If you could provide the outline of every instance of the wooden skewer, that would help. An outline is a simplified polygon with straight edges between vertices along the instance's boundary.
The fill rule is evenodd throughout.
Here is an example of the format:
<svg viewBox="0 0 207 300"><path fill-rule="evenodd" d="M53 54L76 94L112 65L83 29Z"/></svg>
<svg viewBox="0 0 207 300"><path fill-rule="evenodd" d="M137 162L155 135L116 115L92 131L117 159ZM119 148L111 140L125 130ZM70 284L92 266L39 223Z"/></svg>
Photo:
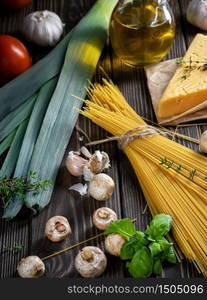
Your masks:
<svg viewBox="0 0 207 300"><path fill-rule="evenodd" d="M104 236L104 232L101 233L96 235L85 240L68 247L51 254L40 259L43 261L58 255L70 250L81 245L98 238L102 236ZM132 219L132 222L134 222L138 219Z"/></svg>

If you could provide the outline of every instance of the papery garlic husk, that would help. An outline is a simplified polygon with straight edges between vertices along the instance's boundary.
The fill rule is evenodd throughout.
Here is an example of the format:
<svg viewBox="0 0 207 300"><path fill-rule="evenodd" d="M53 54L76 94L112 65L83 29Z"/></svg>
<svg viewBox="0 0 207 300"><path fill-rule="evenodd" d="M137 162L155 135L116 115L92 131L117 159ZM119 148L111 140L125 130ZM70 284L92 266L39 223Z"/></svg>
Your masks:
<svg viewBox="0 0 207 300"><path fill-rule="evenodd" d="M89 161L85 159L80 156L80 153L72 151L70 151L67 158L66 159L66 167L71 175L76 176L82 176L83 174L84 167L88 162Z"/></svg>
<svg viewBox="0 0 207 300"><path fill-rule="evenodd" d="M199 145L200 145L200 149L202 152L207 153L207 130L205 130L202 134L200 138Z"/></svg>
<svg viewBox="0 0 207 300"><path fill-rule="evenodd" d="M57 44L57 43L60 39L63 33L63 31L64 25L59 17L56 13L46 10L42 11L37 11L30 14L25 17L22 24L21 31L22 33L28 41L44 47L49 46L53 46Z"/></svg>
<svg viewBox="0 0 207 300"><path fill-rule="evenodd" d="M188 21L188 22L200 28L200 29L207 30L207 0L192 0L188 5L187 11L186 13L186 17Z"/></svg>
<svg viewBox="0 0 207 300"><path fill-rule="evenodd" d="M88 194L87 189L88 191L88 185L86 184L83 185L82 183L77 183L79 184L75 184L70 187L69 190L72 190L77 192L82 196L84 196Z"/></svg>

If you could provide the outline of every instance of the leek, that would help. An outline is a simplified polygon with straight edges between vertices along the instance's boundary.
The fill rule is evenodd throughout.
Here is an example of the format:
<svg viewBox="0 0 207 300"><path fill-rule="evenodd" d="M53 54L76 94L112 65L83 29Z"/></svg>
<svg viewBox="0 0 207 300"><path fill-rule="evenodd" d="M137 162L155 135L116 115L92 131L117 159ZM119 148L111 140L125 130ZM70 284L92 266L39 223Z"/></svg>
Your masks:
<svg viewBox="0 0 207 300"><path fill-rule="evenodd" d="M1 106L0 115L0 120L1 120L32 96L35 92L39 90L43 84L59 74L64 60L65 54L70 37L71 33L68 33L66 37L45 57L38 62L31 68L1 88L0 89L0 108Z"/></svg>
<svg viewBox="0 0 207 300"><path fill-rule="evenodd" d="M26 119L20 124L17 130L14 138L10 148L5 159L2 167L0 171L0 178L2 178L6 176L9 177L11 176L14 170L20 151L21 147L22 140L24 136L27 127L28 121L28 119Z"/></svg>
<svg viewBox="0 0 207 300"><path fill-rule="evenodd" d="M37 96L37 94L34 94L26 103L20 106L14 111L13 111L4 118L0 123L0 141L2 141L7 136L16 128L26 119L29 117L34 106Z"/></svg>
<svg viewBox="0 0 207 300"><path fill-rule="evenodd" d="M39 131L46 111L53 92L57 83L57 78L53 78L43 86L40 90L33 110L26 131L21 148L14 173L14 177L18 177L21 178L26 177L29 172L29 166L34 148ZM19 211L24 204L23 199L17 196L6 208L3 217L6 218L11 218L15 216Z"/></svg>
<svg viewBox="0 0 207 300"><path fill-rule="evenodd" d="M0 156L10 147L14 138L16 133L16 129L12 131L0 144Z"/></svg>
<svg viewBox="0 0 207 300"><path fill-rule="evenodd" d="M57 86L51 100L36 143L30 166L30 170L35 171L42 179L46 178L54 183L56 176L78 116L78 109L83 104L71 95L75 94L79 97L84 98L86 94L86 88L88 85L88 80L91 80L96 68L96 66L107 38L107 31L111 14L118 0L98 0L89 12L79 23L73 30L63 66ZM47 191L41 191L38 195L26 194L25 204L30 208L34 207L41 211L49 202L53 191L52 187Z"/></svg>

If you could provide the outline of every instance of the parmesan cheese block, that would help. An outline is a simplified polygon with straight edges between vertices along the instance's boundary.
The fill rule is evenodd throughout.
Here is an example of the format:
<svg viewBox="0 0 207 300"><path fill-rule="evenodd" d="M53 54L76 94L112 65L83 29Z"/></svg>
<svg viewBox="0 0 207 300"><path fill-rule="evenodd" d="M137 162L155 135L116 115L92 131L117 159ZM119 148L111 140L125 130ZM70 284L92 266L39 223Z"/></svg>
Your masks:
<svg viewBox="0 0 207 300"><path fill-rule="evenodd" d="M174 116L182 113L190 109L207 100L207 70L202 70L202 68L199 69L198 66L202 66L206 62L207 64L207 36L202 34L197 34L190 46L183 59L187 63L178 67L174 75L159 101L157 114L159 118L165 118ZM190 71L186 71L185 66L190 66L190 59L192 62L191 64L192 68ZM196 61L202 62L197 64Z"/></svg>

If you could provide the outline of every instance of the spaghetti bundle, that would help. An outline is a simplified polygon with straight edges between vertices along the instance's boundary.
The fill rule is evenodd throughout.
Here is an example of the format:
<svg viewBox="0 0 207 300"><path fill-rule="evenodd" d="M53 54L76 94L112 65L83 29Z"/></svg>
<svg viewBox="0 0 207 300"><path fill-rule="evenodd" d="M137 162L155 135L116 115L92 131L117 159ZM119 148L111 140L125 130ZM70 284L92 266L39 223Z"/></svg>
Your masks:
<svg viewBox="0 0 207 300"><path fill-rule="evenodd" d="M206 225L207 213L206 207L207 201L207 161L204 156L161 135L155 131L150 134L141 134L149 127L146 123L129 105L117 87L111 82L104 80L102 84L98 84L92 85L89 91L90 100L85 101L86 106L81 113L98 125L115 136L125 137L126 132L131 135L127 143L125 141L123 150L128 157L135 171L145 196L147 203L152 214L163 213L170 214L173 218L173 226L172 231L175 239L179 247L185 256L194 263L199 272L201 272L207 277L207 229Z"/></svg>

